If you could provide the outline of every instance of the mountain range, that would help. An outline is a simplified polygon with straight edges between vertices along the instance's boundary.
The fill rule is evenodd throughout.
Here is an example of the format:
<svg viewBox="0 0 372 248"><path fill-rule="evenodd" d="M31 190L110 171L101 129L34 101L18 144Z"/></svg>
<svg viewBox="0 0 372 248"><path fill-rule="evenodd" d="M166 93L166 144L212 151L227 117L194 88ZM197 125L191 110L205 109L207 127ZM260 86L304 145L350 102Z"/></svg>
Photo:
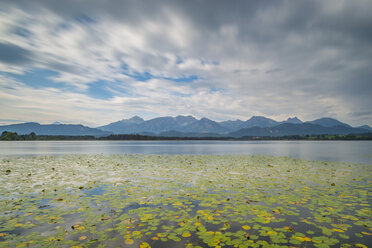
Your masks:
<svg viewBox="0 0 372 248"><path fill-rule="evenodd" d="M311 121L304 122L296 117L290 118L284 121L279 122L272 119L261 116L254 116L245 121L239 120L231 120L218 122L205 118L197 119L191 116L163 117L156 118L146 121L136 115L134 117L109 124L104 126L98 127L99 129L117 134L129 134L136 133L141 134L174 137L200 137L211 136L215 137L222 136L236 137L251 136L278 136L310 134L343 134L364 133L372 131L372 128L366 125L356 128L332 118L325 117Z"/></svg>
<svg viewBox="0 0 372 248"><path fill-rule="evenodd" d="M112 134L139 134L153 136L178 137L233 137L238 138L246 136L277 136L300 135L317 135L324 134L335 135L358 134L372 132L372 128L367 125L357 127L353 127L347 124L332 118L325 117L311 121L304 122L295 117L279 122L272 119L261 116L254 116L245 121L239 120L231 120L218 122L205 118L197 119L192 116L179 116L173 117L160 117L144 121L140 116L135 116L129 119L125 119L102 126L96 128L92 128L81 125L77 125L56 123L45 125L33 122L10 125L4 126L0 126L0 132L6 131L15 132L19 134L28 134L33 131L38 135L61 135L78 136L87 135L99 137L106 136Z"/></svg>
<svg viewBox="0 0 372 248"><path fill-rule="evenodd" d="M78 125L68 124L50 124L44 125L34 122L27 122L29 123L24 123L2 126L0 126L0 133L6 131L11 132L15 132L20 135L25 134L29 134L33 132L37 135L55 135L76 136L93 136L98 137L107 136L111 134L111 132L103 131L99 129L87 127L79 124Z"/></svg>

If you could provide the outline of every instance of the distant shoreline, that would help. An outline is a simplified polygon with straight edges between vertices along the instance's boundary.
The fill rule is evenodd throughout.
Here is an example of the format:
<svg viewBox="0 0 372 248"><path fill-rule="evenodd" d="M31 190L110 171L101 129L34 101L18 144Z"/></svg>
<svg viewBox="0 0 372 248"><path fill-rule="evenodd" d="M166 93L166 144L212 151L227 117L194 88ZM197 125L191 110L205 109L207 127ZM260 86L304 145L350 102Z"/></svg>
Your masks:
<svg viewBox="0 0 372 248"><path fill-rule="evenodd" d="M335 140L372 140L372 133L359 134L341 135L302 135L280 136L247 136L239 138L229 137L174 137L154 136L150 136L134 134L125 134L111 135L103 137L85 136L77 136L55 135L37 135L33 133L23 135L19 135L14 132L4 132L0 137L0 141L46 141L57 140L72 140L81 141L85 140L110 141L142 141L152 141L150 140L159 141L173 141L171 140L178 141L192 140L199 141L207 140L218 141L262 141L289 140L287 141L296 140L307 140L311 141L328 140L328 141Z"/></svg>

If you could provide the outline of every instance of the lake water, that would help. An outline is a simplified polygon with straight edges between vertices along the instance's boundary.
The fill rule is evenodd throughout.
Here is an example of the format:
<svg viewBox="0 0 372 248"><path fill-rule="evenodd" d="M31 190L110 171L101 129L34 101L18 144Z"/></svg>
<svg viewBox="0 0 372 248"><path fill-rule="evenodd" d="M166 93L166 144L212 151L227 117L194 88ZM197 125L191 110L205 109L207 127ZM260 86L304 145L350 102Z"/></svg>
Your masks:
<svg viewBox="0 0 372 248"><path fill-rule="evenodd" d="M0 156L52 155L71 154L214 154L218 155L237 154L247 154L251 155L258 154L280 156L286 156L308 160L331 161L372 164L372 141L2 141L0 144Z"/></svg>

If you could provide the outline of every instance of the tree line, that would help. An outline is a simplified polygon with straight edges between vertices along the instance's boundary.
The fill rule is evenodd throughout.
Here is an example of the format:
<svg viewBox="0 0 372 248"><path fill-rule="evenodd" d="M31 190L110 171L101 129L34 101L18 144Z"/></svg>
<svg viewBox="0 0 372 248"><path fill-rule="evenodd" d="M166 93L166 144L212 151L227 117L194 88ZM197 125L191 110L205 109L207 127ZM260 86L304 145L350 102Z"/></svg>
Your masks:
<svg viewBox="0 0 372 248"><path fill-rule="evenodd" d="M151 136L136 134L113 134L105 137L83 136L50 135L36 135L33 131L29 134L25 134L19 135L15 132L4 131L0 137L0 141L21 141L44 140L372 140L372 133L362 134L336 135L301 135L279 136L278 137L272 136L247 136L239 138L227 137L173 137L155 136Z"/></svg>
<svg viewBox="0 0 372 248"><path fill-rule="evenodd" d="M4 131L0 137L0 140L5 141L20 141L45 140L95 140L95 136L75 136L55 135L36 135L33 131L29 134L25 134L19 135L15 132L12 132Z"/></svg>

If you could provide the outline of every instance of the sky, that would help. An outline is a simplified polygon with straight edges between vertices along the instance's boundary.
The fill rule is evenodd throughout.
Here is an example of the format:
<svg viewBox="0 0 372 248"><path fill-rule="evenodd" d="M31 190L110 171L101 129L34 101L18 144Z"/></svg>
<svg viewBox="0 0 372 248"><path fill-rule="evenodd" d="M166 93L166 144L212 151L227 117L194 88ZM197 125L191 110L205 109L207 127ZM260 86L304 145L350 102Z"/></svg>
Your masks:
<svg viewBox="0 0 372 248"><path fill-rule="evenodd" d="M146 119L162 116L193 115L197 118L206 117L217 121L241 119L246 120L253 116L264 116L278 120L296 116L305 121L323 117L332 117L355 126L372 123L372 0L269 1L221 0L165 0L153 1L131 0L117 1L67 0L61 1L39 0L1 0L0 9L0 125L32 121L42 123L79 123L94 127L138 115Z"/></svg>

